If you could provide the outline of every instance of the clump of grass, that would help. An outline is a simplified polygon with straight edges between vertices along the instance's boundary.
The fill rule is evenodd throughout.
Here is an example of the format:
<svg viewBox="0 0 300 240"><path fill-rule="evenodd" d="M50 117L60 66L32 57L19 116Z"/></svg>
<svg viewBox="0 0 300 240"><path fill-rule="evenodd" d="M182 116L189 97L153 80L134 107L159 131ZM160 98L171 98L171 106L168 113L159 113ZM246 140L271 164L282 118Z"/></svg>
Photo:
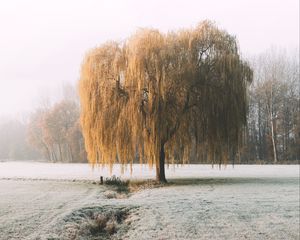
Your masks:
<svg viewBox="0 0 300 240"><path fill-rule="evenodd" d="M107 223L109 219L107 218L109 217L103 214L98 214L95 218L95 224L97 227L97 228L101 230L105 228Z"/></svg>
<svg viewBox="0 0 300 240"><path fill-rule="evenodd" d="M109 235L113 235L116 231L116 224L113 222L108 222L106 225L105 229L106 231Z"/></svg>
<svg viewBox="0 0 300 240"><path fill-rule="evenodd" d="M166 184L158 182L154 180L144 180L140 181L133 181L129 183L129 188L130 192L135 192L147 189L150 189L162 187L169 185L170 184Z"/></svg>
<svg viewBox="0 0 300 240"><path fill-rule="evenodd" d="M130 220L129 216L136 207L121 206L117 207L113 206L103 206L101 207L88 207L77 210L66 216L61 223L62 228L57 231L60 237L54 239L63 239L67 240L84 239L104 240L121 239L124 234L129 230Z"/></svg>
<svg viewBox="0 0 300 240"><path fill-rule="evenodd" d="M112 235L117 232L117 226L122 223L127 216L127 212L120 209L118 210L115 210L103 213L99 213L95 214L92 218L92 221L90 225L90 231L92 235L97 235L101 234L108 235Z"/></svg>
<svg viewBox="0 0 300 240"><path fill-rule="evenodd" d="M118 198L118 193L114 191L107 191L103 193L105 194L104 195L107 199Z"/></svg>
<svg viewBox="0 0 300 240"><path fill-rule="evenodd" d="M124 192L128 193L129 192L129 188L128 188L130 181L128 180L122 180L121 178L117 177L114 175L110 178L106 178L105 183L107 185L109 185L115 187L117 192Z"/></svg>

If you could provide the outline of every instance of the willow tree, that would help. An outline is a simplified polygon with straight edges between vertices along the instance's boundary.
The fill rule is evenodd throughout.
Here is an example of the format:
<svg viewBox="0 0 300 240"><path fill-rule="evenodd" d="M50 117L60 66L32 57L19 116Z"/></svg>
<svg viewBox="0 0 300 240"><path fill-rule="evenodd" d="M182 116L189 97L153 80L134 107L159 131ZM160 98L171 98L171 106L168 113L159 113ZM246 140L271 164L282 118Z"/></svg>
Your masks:
<svg viewBox="0 0 300 240"><path fill-rule="evenodd" d="M252 78L252 72L248 65L240 58L236 39L225 31L219 29L212 23L206 21L199 24L196 28L164 34L152 29L141 29L123 43L109 42L90 51L87 55L82 66L82 70L79 88L82 109L81 120L88 158L92 164L100 164L112 166L115 162L120 162L123 166L139 158L140 163L147 162L151 167L155 164L157 180L165 182L165 163L188 162L192 151L197 153L205 149L207 158L212 160L218 157L220 163L226 163L229 157L236 149L242 127L246 123L247 105L247 86Z"/></svg>

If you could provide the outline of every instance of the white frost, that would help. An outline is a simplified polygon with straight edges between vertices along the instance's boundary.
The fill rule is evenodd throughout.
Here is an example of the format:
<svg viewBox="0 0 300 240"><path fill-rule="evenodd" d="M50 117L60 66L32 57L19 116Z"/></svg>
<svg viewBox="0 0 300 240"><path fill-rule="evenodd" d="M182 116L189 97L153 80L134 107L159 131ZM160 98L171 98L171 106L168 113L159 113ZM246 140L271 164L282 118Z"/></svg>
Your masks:
<svg viewBox="0 0 300 240"><path fill-rule="evenodd" d="M74 179L83 180L98 180L100 175L109 176L109 172L97 169L93 171L88 164L60 164L8 162L0 164L0 240L8 240L62 239L56 230L63 227L62 220L86 207L109 206L137 206L138 208L128 219L131 223L129 231L121 238L131 240L138 239L142 240L159 239L253 239L299 239L299 165L272 165L266 166L248 165L236 165L233 169L230 165L225 169L212 168L208 165L188 165L167 170L167 178L177 184L161 188L144 190L133 194L128 199L109 199L105 198L106 187L81 181L77 182L65 181ZM137 164L134 169L132 178L154 178L154 171L148 172L144 165L142 170ZM67 229L76 231L76 223L68 222ZM37 181L28 179L51 179L55 181ZM119 175L120 171L116 168L114 174ZM131 174L127 173L122 177L129 178Z"/></svg>
<svg viewBox="0 0 300 240"><path fill-rule="evenodd" d="M99 176L109 177L110 174L107 168L95 167L94 169L88 164L69 164L53 163L19 162L0 162L0 178L18 178L41 179L62 179L71 180L75 179L80 180L99 180ZM166 167L166 175L167 179L180 178L214 178L243 177L248 178L271 177L299 177L299 165L236 165L233 167L232 165L222 166L220 170L217 164L213 169L211 165L191 165L179 165ZM120 165L116 164L113 169L112 175L120 176L125 179L151 179L155 178L155 169L150 170L147 165L133 164L133 172L130 176L129 165L125 174L121 175L121 169Z"/></svg>

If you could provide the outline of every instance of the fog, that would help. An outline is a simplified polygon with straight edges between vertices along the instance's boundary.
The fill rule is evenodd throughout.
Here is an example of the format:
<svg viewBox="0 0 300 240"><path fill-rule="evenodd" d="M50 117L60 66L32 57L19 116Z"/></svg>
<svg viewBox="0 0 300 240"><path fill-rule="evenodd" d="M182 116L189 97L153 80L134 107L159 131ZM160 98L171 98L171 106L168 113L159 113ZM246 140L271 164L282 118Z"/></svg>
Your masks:
<svg viewBox="0 0 300 240"><path fill-rule="evenodd" d="M287 49L297 47L299 43L299 0L287 0L283 2L279 0L253 0L239 1L230 0L225 2L221 0L205 1L189 0L181 1L177 0L169 1L140 1L136 0L122 1L98 1L94 0L84 1L65 1L53 0L45 1L31 0L23 1L11 0L0 2L0 27L1 31L0 44L0 115L14 116L23 112L30 111L39 105L41 100L48 96L59 96L61 87L67 82L74 84L78 81L81 62L87 50L111 39L121 40L133 33L138 27L153 27L164 31L193 26L202 20L207 19L215 21L220 27L237 36L240 44L240 49L244 56L260 53L271 46L279 46Z"/></svg>

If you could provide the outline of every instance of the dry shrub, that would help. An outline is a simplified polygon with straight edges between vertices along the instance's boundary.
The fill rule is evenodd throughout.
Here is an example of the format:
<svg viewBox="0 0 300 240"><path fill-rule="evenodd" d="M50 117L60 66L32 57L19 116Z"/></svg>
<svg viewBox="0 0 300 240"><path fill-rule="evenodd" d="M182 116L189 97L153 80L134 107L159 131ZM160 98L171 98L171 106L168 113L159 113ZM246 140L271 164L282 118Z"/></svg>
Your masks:
<svg viewBox="0 0 300 240"><path fill-rule="evenodd" d="M95 218L95 222L98 229L102 230L105 229L107 223L109 219L108 220L108 216L102 214L98 214Z"/></svg>
<svg viewBox="0 0 300 240"><path fill-rule="evenodd" d="M125 218L127 217L127 213L121 210L112 210L105 213L98 213L93 216L93 220L91 224L90 225L90 230L93 235L101 233L111 235L117 232L117 225L122 223Z"/></svg>
<svg viewBox="0 0 300 240"><path fill-rule="evenodd" d="M113 186L118 193L122 193L123 192L128 193L129 189L128 188L130 181L128 180L122 180L121 178L117 177L114 175L110 178L106 178L105 183L106 185Z"/></svg>
<svg viewBox="0 0 300 240"><path fill-rule="evenodd" d="M111 235L115 233L116 231L116 223L112 221L109 221L106 225L105 229L107 233L109 233Z"/></svg>

